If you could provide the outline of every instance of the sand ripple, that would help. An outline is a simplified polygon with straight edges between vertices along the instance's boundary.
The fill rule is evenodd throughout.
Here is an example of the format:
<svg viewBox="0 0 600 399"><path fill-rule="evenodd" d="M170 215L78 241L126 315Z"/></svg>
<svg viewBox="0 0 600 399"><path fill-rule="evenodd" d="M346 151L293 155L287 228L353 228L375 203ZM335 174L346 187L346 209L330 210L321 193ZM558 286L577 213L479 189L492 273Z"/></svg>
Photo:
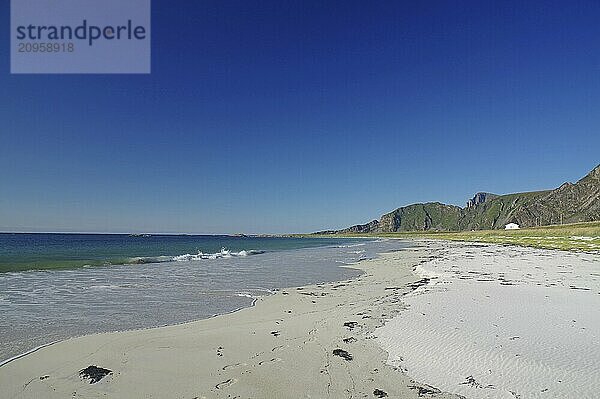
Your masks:
<svg viewBox="0 0 600 399"><path fill-rule="evenodd" d="M403 299L410 307L377 331L379 344L389 352L389 361L406 371L415 379L447 391L471 398L594 398L600 390L600 278L600 256L510 247L450 244L443 244L440 258L416 267L417 273L432 280Z"/></svg>

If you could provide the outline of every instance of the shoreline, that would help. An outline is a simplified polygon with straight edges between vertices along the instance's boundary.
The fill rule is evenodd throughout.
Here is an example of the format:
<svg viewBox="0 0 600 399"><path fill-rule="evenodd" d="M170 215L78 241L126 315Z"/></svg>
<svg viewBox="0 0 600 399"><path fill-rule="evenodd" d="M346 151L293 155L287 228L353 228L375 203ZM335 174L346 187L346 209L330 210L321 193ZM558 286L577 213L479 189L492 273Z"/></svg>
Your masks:
<svg viewBox="0 0 600 399"><path fill-rule="evenodd" d="M305 247L277 250L254 256L160 264L95 268L79 268L68 270L15 272L0 273L0 303L4 318L0 331L0 336L4 338L0 344L0 361L5 361L45 344L70 338L100 333L152 328L201 320L250 306L256 296L269 294L274 289L345 279L358 274L353 270L338 267L342 263L352 263L362 257L372 257L380 249L406 245L389 239L386 243L366 243L366 253L362 255L352 248L344 249L348 245L365 245L362 240L346 240L336 239L330 244L304 240L298 244ZM105 317L114 313L114 317Z"/></svg>
<svg viewBox="0 0 600 399"><path fill-rule="evenodd" d="M76 335L41 344L28 350L5 359L0 358L0 368L13 361L21 358L48 346L68 340L101 334L119 333L126 332L143 331L152 329L176 326L197 322L235 313L245 309L254 307L259 298L273 295L282 290L296 289L300 287L306 287L312 285L335 283L343 280L330 280L317 282L304 286L279 287L272 289L264 289L265 294L256 296L239 293L235 296L245 297L252 300L247 306L241 306L222 313L216 313L205 317L189 320L173 323L143 327L136 327L118 330L93 332L80 335ZM361 269L352 266L361 262L359 261L354 263L341 265L336 267L351 269L361 271ZM8 273L18 273L31 272L48 271L43 269L32 269L18 272L5 272ZM377 254L374 258L363 259L365 260L372 260L377 258L381 254Z"/></svg>
<svg viewBox="0 0 600 399"><path fill-rule="evenodd" d="M600 331L600 320L587 310L596 306L594 286L600 290L600 275L593 267L600 258L593 255L482 243L456 243L434 240L413 240L414 245L341 267L363 271L359 276L344 280L279 289L268 295L256 297L251 306L203 319L166 326L80 336L42 346L11 360L0 367L0 384L8 393L8 398L83 398L177 397L186 398L391 397L415 398L514 397L560 392L563 397L576 390L583 398L597 383L588 376L596 370L589 349L566 358L553 356L555 344L566 354L593 346L593 331ZM95 366L107 372L95 383L80 374ZM567 335L576 324L578 337ZM578 306L567 305L573 300L580 301ZM557 329L556 324L564 322L566 326ZM554 372L540 373L540 367ZM534 368L531 362L543 361Z"/></svg>
<svg viewBox="0 0 600 399"><path fill-rule="evenodd" d="M5 360L0 361L0 368L5 365L24 357L39 350L57 343L63 341L53 341L48 343L40 345L25 352L14 356Z"/></svg>
<svg viewBox="0 0 600 399"><path fill-rule="evenodd" d="M375 343L373 332L401 310L400 298L420 279L413 272L413 267L432 258L431 250L418 244L413 247L381 254L376 258L342 266L364 271L354 279L281 289L273 294L257 298L252 306L212 318L163 327L88 335L57 342L5 364L0 371L0 385L4 387L10 398L45 397L49 398L70 396L84 398L106 395L110 397L168 396L187 397L225 397L236 394L257 397L288 397L305 393L314 397L328 396L339 397L361 393L370 397L381 395L416 397L425 392L436 392L438 397L456 397L444 394L435 388L416 383L408 376L386 364L387 354ZM79 376L79 371L91 366L103 367L113 371L97 383L91 384Z"/></svg>

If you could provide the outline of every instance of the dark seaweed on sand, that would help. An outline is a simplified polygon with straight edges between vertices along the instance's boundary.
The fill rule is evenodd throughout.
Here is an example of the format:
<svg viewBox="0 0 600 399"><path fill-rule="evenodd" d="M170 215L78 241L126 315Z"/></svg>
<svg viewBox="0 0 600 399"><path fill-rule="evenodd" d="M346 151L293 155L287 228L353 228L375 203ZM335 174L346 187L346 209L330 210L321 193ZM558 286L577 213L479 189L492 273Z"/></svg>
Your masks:
<svg viewBox="0 0 600 399"><path fill-rule="evenodd" d="M79 374L82 378L90 380L90 385L98 382L107 375L112 373L112 370L107 369L95 366L96 365L91 365L86 368L81 370L80 370Z"/></svg>
<svg viewBox="0 0 600 399"><path fill-rule="evenodd" d="M338 349L340 348L333 350L333 354L341 357L347 361L349 361L353 360L353 356L348 352L342 349Z"/></svg>

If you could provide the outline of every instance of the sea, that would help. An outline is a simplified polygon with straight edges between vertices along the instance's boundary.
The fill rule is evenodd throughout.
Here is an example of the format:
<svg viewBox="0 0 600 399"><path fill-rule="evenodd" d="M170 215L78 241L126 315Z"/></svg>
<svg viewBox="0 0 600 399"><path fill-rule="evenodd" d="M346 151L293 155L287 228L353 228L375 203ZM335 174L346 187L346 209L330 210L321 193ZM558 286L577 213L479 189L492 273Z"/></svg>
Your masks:
<svg viewBox="0 0 600 399"><path fill-rule="evenodd" d="M345 266L374 257L380 253L401 250L409 245L405 241L385 239L351 238L310 238L196 235L167 235L0 233L0 363L35 348L72 337L95 333L146 328L189 322L231 312L252 305L258 296L271 294L281 288L350 279L359 275L360 271Z"/></svg>

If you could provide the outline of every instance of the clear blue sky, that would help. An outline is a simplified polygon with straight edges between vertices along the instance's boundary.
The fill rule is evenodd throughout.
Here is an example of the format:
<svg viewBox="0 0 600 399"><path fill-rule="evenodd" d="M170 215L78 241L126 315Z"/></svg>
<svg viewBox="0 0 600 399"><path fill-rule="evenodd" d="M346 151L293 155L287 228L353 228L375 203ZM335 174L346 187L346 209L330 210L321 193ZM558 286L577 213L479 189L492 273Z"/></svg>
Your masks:
<svg viewBox="0 0 600 399"><path fill-rule="evenodd" d="M433 200L462 205L476 190L502 193L551 188L579 178L600 162L600 1L500 1L358 2L260 1L180 1L152 0L152 75L9 75L9 1L1 2L0 17L3 39L0 46L0 231L196 232L201 233L268 232L299 232L341 227L379 217L384 212L409 203Z"/></svg>

